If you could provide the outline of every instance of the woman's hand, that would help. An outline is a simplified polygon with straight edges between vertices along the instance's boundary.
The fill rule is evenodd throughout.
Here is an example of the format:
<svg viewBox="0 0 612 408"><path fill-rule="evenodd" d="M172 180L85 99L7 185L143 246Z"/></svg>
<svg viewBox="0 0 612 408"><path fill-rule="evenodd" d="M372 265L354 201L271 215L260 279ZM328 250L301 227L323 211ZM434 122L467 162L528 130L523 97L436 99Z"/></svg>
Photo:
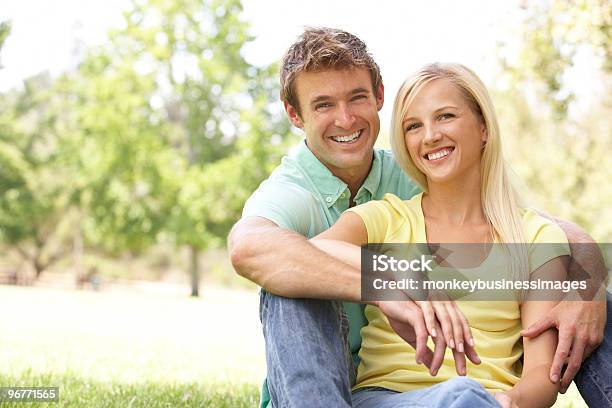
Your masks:
<svg viewBox="0 0 612 408"><path fill-rule="evenodd" d="M512 398L510 395L504 392L501 392L494 394L496 401L500 404L502 408L519 408L517 404Z"/></svg>
<svg viewBox="0 0 612 408"><path fill-rule="evenodd" d="M455 303L443 292L438 291L429 295L431 300L425 301L418 301L414 302L422 309L426 326L430 335L435 339L439 336L443 337L446 344L452 349L456 365L456 370L459 375L466 375L466 355L475 364L482 363L474 348L475 344L473 338L468 322L464 315ZM437 331L441 328L442 334Z"/></svg>
<svg viewBox="0 0 612 408"><path fill-rule="evenodd" d="M415 349L415 356L417 364L423 364L428 367L431 375L435 376L443 362L446 346L443 336L433 339L435 345L433 351L426 345L429 337L428 332L423 316L422 310L412 300L404 300L402 301L380 301L374 303L387 318L392 329L409 344Z"/></svg>

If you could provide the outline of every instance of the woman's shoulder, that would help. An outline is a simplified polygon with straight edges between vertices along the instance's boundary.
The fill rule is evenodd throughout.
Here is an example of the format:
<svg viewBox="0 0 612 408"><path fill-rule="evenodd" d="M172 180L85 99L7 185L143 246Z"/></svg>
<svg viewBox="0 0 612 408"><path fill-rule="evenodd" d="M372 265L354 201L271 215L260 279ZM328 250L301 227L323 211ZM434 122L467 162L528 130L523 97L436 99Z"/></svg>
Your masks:
<svg viewBox="0 0 612 408"><path fill-rule="evenodd" d="M406 217L412 218L417 216L422 213L421 205L422 193L420 193L407 200L403 200L396 195L391 193L388 193L384 195L382 200L377 200L381 205L385 206L399 215Z"/></svg>
<svg viewBox="0 0 612 408"><path fill-rule="evenodd" d="M419 214L423 214L420 208L420 194L409 200L403 200L393 194L385 194L381 200L373 200L349 209L361 217L367 229L369 242L385 242L386 240L393 239L398 231L411 231L418 223Z"/></svg>
<svg viewBox="0 0 612 408"><path fill-rule="evenodd" d="M389 193L385 193L382 199L370 201L349 209L356 212L369 211L383 211L389 213L390 215L403 216L409 216L411 217L421 212L421 199L422 193L416 195L410 199L407 200L403 200L395 194Z"/></svg>
<svg viewBox="0 0 612 408"><path fill-rule="evenodd" d="M545 217L532 208L526 208L522 210L522 218L526 241L531 244L538 243L567 243L567 239L565 234L559 225L555 221Z"/></svg>

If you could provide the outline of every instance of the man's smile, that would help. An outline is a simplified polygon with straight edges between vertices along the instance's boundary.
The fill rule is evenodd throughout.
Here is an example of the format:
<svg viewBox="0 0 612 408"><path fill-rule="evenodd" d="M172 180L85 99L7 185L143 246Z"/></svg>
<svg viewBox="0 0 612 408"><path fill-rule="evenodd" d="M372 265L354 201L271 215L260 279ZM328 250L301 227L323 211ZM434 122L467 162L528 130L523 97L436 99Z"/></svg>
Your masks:
<svg viewBox="0 0 612 408"><path fill-rule="evenodd" d="M339 143L348 144L356 142L361 136L363 133L364 129L360 129L348 135L343 135L331 136L330 138L334 141Z"/></svg>

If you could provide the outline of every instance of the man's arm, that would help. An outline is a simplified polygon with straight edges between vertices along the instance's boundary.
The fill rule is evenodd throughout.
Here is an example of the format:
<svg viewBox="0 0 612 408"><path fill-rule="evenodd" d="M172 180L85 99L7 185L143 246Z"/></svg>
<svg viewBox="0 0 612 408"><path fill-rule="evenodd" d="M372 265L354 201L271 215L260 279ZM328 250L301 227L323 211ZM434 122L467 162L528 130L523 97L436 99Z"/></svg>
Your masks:
<svg viewBox="0 0 612 408"><path fill-rule="evenodd" d="M578 279L576 271L586 272L587 278L591 284L589 292L590 299L597 299L587 301L577 298L577 292L570 292L567 299L560 302L547 314L521 333L525 337L534 338L553 326L559 330L559 340L554 359L550 372L550 378L554 383L559 380L561 370L568 356L568 366L561 380L561 393L565 392L571 383L582 363L602 341L606 318L605 290L607 279L607 273L601 252L593 239L575 224L559 219L554 219L566 234L570 247L572 257L568 272L570 279Z"/></svg>
<svg viewBox="0 0 612 408"><path fill-rule="evenodd" d="M282 228L266 218L253 216L240 219L228 236L228 244L231 261L238 274L252 281L271 293L284 297L299 298L334 299L356 302L360 302L361 292L361 279L360 272L315 247L304 237L292 231Z"/></svg>
<svg viewBox="0 0 612 408"><path fill-rule="evenodd" d="M271 221L261 217L245 217L234 226L228 238L230 257L235 270L242 276L256 283L271 293L285 297L304 298L336 299L357 302L361 302L361 282L360 269L350 266L318 249L302 236L291 231L281 228ZM432 374L436 374L443 360L445 345L443 336L438 336L435 340L435 353L430 350L427 345L428 334L423 315L419 307L413 301L380 302L381 310L395 323L393 327L400 336L415 347L417 360L429 368Z"/></svg>

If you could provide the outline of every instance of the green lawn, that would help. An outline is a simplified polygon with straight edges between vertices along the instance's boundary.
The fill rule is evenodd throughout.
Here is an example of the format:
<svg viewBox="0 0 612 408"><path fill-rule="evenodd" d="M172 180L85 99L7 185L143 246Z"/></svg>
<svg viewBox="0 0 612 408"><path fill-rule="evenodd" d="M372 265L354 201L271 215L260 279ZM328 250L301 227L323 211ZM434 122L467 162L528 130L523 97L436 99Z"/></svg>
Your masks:
<svg viewBox="0 0 612 408"><path fill-rule="evenodd" d="M190 299L178 290L155 294L143 289L135 293L117 290L99 292L0 286L0 307L3 312L0 321L0 386L60 386L60 406L73 407L128 407L172 407L177 406L256 407L259 397L259 384L265 373L262 336L259 328L257 294L245 291L205 290L201 299ZM19 403L16 407L48 405Z"/></svg>
<svg viewBox="0 0 612 408"><path fill-rule="evenodd" d="M65 407L173 407L253 407L257 405L259 400L259 389L254 384L236 384L226 383L220 384L201 382L186 383L154 382L147 381L131 383L102 382L82 377L78 373L50 374L33 373L26 371L15 376L11 375L0 375L0 383L5 384L31 386L47 386L51 385L60 387L60 406ZM58 405L54 403L3 403L1 407L51 407Z"/></svg>
<svg viewBox="0 0 612 408"><path fill-rule="evenodd" d="M259 399L259 384L265 373L264 347L258 317L258 299L255 293L241 290L205 289L200 299L191 299L185 296L183 289L159 291L158 286L142 284L136 291L115 289L98 292L22 287L0 286L0 308L3 312L0 321L0 386L59 386L61 407L254 407ZM586 407L574 388L564 397L560 397L556 407ZM57 406L57 404L19 403L15 407Z"/></svg>

